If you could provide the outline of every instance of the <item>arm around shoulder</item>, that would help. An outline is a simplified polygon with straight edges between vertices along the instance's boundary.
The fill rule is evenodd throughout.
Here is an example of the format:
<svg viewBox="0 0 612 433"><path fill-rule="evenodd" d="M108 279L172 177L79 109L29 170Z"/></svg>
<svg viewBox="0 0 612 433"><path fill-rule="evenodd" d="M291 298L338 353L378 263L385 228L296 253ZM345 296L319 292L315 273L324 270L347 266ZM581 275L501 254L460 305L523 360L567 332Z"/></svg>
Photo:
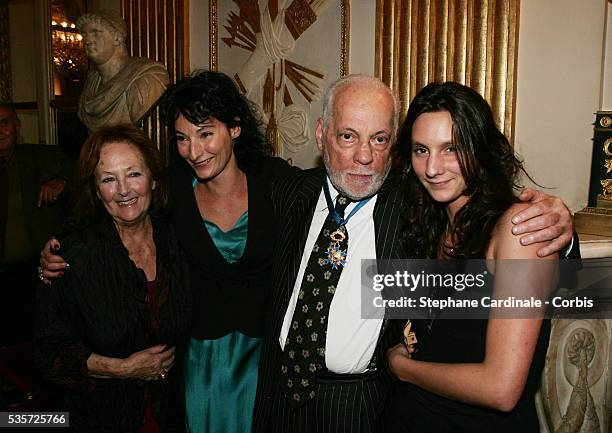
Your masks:
<svg viewBox="0 0 612 433"><path fill-rule="evenodd" d="M515 203L501 216L494 229L487 254L487 259L532 259L536 260L542 258L536 253L541 249L546 247L553 241L545 241L524 245L521 241L521 236L513 234L512 228L514 227L512 220L513 216L529 208L530 203ZM558 258L558 254L554 253L543 259L554 260Z"/></svg>
<svg viewBox="0 0 612 433"><path fill-rule="evenodd" d="M265 170L269 171L272 178L275 181L282 178L294 176L302 171L299 167L291 165L284 159L280 157L268 157L267 160Z"/></svg>

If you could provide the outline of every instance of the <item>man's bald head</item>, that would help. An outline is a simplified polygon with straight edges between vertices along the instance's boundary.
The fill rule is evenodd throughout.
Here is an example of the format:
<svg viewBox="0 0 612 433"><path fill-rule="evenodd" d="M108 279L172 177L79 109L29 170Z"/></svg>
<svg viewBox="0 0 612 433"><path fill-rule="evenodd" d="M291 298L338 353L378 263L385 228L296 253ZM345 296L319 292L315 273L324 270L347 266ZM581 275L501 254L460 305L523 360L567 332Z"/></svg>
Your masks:
<svg viewBox="0 0 612 433"><path fill-rule="evenodd" d="M387 94L393 100L394 110L392 122L394 130L393 140L395 138L398 125L399 111L399 105L396 97L390 88L382 81L375 77L362 74L353 74L341 78L332 83L325 92L323 102L323 112L322 116L324 129L328 127L330 119L333 115L334 106L334 102L338 94L349 87L353 87L374 90L379 90Z"/></svg>

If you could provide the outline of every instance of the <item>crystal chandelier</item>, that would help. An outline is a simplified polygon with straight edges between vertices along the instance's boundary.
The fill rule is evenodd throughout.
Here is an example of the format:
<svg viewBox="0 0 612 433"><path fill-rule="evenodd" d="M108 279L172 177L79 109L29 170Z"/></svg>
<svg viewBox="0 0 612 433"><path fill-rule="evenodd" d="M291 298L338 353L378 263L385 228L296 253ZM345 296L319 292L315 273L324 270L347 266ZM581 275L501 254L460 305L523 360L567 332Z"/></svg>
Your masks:
<svg viewBox="0 0 612 433"><path fill-rule="evenodd" d="M86 66L87 62L87 57L84 51L82 37L76 28L76 25L68 20L63 12L58 8L53 8L51 25L52 33L53 61L58 71L63 75L67 77L72 77L76 75L80 75Z"/></svg>

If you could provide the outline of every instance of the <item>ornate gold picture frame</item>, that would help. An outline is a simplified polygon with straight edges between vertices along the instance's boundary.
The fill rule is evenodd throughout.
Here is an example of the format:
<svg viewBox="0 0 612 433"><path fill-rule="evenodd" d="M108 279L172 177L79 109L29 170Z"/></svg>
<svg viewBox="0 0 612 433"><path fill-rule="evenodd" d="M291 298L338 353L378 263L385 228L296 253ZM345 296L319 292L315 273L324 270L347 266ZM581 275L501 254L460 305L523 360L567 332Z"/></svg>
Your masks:
<svg viewBox="0 0 612 433"><path fill-rule="evenodd" d="M334 80L349 73L350 0L265 0L253 1L241 0L225 1L209 0L209 66L211 70L224 72L234 78L243 92L256 103L266 126L266 137L274 145L275 153L302 167L311 167L317 164L318 158L314 136L315 124L322 111L322 95L326 87Z"/></svg>

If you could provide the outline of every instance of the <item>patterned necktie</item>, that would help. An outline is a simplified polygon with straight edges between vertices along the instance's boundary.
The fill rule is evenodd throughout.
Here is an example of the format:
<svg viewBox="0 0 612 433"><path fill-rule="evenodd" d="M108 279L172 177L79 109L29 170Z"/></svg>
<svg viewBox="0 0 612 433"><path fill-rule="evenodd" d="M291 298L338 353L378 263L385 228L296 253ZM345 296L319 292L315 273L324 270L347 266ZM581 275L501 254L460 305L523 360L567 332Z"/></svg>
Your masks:
<svg viewBox="0 0 612 433"><path fill-rule="evenodd" d="M313 380L317 372L325 367L325 351L328 313L345 261L348 248L348 234L344 225L340 225L328 215L314 245L305 270L295 309L285 344L281 367L281 380L284 385L285 393L291 405L296 407L309 401L315 396ZM340 217L344 219L344 211L351 201L339 195L334 208Z"/></svg>

